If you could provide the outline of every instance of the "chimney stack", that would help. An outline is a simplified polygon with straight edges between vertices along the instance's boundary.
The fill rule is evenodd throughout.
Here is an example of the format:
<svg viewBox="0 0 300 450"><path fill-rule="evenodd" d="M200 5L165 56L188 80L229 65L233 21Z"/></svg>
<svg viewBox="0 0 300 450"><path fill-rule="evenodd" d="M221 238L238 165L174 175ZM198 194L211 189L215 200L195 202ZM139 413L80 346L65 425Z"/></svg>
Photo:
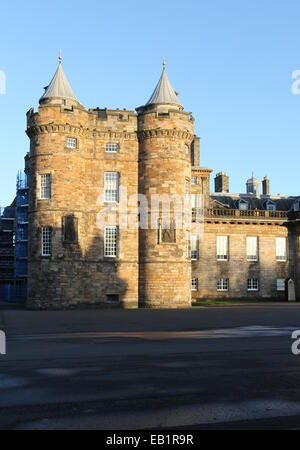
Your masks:
<svg viewBox="0 0 300 450"><path fill-rule="evenodd" d="M229 178L225 172L221 172L217 174L215 178L215 192L218 193L229 193Z"/></svg>
<svg viewBox="0 0 300 450"><path fill-rule="evenodd" d="M263 181L262 182L263 191L263 195L270 195L270 181L267 176L265 176Z"/></svg>

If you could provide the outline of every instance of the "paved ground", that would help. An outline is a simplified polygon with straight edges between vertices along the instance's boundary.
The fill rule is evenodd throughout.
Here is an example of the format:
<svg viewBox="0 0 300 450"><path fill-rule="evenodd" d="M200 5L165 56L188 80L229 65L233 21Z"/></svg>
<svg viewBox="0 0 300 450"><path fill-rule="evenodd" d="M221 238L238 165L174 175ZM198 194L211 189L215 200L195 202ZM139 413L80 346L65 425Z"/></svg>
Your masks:
<svg viewBox="0 0 300 450"><path fill-rule="evenodd" d="M7 356L0 356L0 428L19 429L76 429L215 428L300 428L300 358L291 354L291 333L300 327L300 305L281 305L255 305L247 307L207 308L179 311L101 311L35 312L0 308L0 328L7 333Z"/></svg>

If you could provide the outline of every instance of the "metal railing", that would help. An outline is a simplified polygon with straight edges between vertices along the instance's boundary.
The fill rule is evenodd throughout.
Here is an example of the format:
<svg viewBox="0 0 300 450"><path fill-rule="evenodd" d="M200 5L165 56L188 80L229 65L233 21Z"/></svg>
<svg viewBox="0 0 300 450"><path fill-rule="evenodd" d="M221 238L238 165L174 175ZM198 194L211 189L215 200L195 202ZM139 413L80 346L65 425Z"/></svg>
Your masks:
<svg viewBox="0 0 300 450"><path fill-rule="evenodd" d="M204 209L194 208L192 212L194 221L198 217L211 218L232 218L253 219L276 220L288 220L290 213L287 211L278 211L256 210L248 210L228 209L210 208Z"/></svg>

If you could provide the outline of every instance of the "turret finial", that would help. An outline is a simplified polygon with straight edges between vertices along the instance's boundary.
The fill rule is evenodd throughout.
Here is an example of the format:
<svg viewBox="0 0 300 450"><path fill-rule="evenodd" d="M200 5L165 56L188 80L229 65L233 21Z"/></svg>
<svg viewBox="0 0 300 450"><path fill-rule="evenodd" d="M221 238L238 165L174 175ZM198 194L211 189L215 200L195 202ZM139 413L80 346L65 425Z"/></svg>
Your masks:
<svg viewBox="0 0 300 450"><path fill-rule="evenodd" d="M62 53L60 49L59 54L59 62L61 65L62 59Z"/></svg>
<svg viewBox="0 0 300 450"><path fill-rule="evenodd" d="M163 69L165 70L166 65L166 61L164 57L163 59Z"/></svg>

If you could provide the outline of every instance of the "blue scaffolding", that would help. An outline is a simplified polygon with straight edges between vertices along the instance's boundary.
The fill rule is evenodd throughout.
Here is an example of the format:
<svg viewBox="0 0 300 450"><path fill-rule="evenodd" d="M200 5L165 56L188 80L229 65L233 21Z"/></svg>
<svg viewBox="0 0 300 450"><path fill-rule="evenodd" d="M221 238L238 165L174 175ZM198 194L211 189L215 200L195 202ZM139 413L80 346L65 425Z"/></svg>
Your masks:
<svg viewBox="0 0 300 450"><path fill-rule="evenodd" d="M15 204L5 208L0 208L0 300L5 301L9 301L14 295L15 283L14 268L15 234Z"/></svg>
<svg viewBox="0 0 300 450"><path fill-rule="evenodd" d="M0 208L0 301L23 303L27 300L28 256L28 216L29 190L28 175L21 170L17 175L16 196L15 200L10 207Z"/></svg>
<svg viewBox="0 0 300 450"><path fill-rule="evenodd" d="M26 301L27 295L28 260L28 217L29 195L29 184L28 175L20 170L17 177L16 213L15 229L15 301L19 301L23 302Z"/></svg>

